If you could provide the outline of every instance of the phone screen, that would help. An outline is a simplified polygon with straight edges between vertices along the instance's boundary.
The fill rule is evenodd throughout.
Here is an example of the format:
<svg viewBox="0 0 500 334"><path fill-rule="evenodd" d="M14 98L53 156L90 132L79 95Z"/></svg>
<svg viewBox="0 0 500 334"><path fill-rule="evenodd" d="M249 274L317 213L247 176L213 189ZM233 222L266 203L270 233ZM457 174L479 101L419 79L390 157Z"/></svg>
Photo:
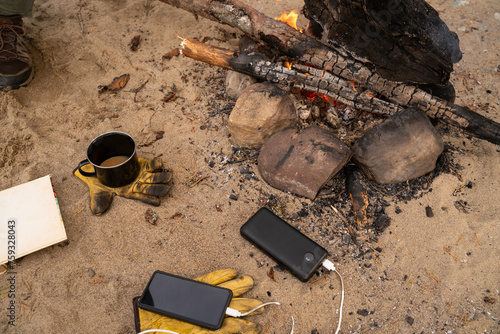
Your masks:
<svg viewBox="0 0 500 334"><path fill-rule="evenodd" d="M207 328L216 330L221 327L225 314L227 308L232 297L232 291L228 289L200 282L174 275L159 271L155 271L143 293L137 305L144 309L198 325Z"/></svg>

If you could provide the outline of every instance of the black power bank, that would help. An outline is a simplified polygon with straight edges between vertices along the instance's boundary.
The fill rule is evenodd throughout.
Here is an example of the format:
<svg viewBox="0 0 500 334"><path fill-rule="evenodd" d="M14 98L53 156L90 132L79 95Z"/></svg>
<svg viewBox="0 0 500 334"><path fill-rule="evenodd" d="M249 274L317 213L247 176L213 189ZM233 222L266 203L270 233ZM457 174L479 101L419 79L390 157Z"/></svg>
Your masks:
<svg viewBox="0 0 500 334"><path fill-rule="evenodd" d="M329 253L322 247L266 208L265 207L260 209L241 227L240 231L241 235L253 243L275 260L284 266L289 270L298 278L303 281L307 281L316 271L320 267Z"/></svg>
<svg viewBox="0 0 500 334"><path fill-rule="evenodd" d="M231 300L233 294L231 290L159 271L155 271L152 276L138 302L139 307L146 310L168 316L200 326L214 330L218 330L222 325L226 310Z"/></svg>

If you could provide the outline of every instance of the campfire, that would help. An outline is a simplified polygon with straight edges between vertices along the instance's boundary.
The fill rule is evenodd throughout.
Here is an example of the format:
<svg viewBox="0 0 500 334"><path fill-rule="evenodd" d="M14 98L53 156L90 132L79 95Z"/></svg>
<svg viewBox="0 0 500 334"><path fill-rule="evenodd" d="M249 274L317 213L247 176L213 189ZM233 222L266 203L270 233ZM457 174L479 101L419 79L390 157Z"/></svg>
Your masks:
<svg viewBox="0 0 500 334"><path fill-rule="evenodd" d="M376 130L370 129L354 142L347 143L353 151L321 131L310 130L323 139L322 150L331 152L331 159L323 163L328 171L321 182L314 180L304 186L307 190L291 189L294 193L314 199L321 186L345 165L352 158L372 180L381 183L402 182L422 175L432 170L443 149L443 142L428 119L449 125L474 136L500 145L500 125L466 107L454 104L454 90L448 80L454 65L461 57L456 34L450 32L435 10L423 0L415 0L407 2L383 1L388 6L379 6L368 1L306 0L303 11L310 22L306 30L299 29L296 24L298 15L295 10L273 19L242 3L238 0L191 1L161 0L164 2L217 22L239 29L258 46L249 51L243 47L238 51L216 47L182 36L182 54L193 59L248 75L261 81L297 89L300 95L312 101L318 98L331 108L342 107L346 115L351 111L358 111L372 115L379 120L387 118ZM295 157L295 175L300 168L319 173L323 172L310 165L299 165L297 161L315 160L308 155L313 148L308 147L301 157ZM266 179L271 185L284 190L288 181L290 171L274 170L275 174L285 173L277 180ZM279 148L289 153L284 159L301 152L296 144ZM277 153L263 145L260 156L276 157ZM366 207L365 196L352 193L352 198L360 198L358 207ZM410 161L417 161L418 172L405 170ZM290 143L302 131L298 129L288 134ZM259 169L267 163L259 160ZM404 141L404 137L415 137L410 141ZM361 226L367 225L360 215ZM332 113L326 112L333 124ZM313 142L318 138L307 138ZM291 124L285 123L282 129Z"/></svg>
<svg viewBox="0 0 500 334"><path fill-rule="evenodd" d="M484 117L465 107L456 105L427 91L412 83L386 79L379 72L388 73L392 68L375 68L366 60L360 60L345 48L334 44L326 44L285 24L268 17L237 0L213 1L207 2L199 0L184 1L174 0L161 0L164 2L220 23L227 24L241 31L274 52L277 60L284 57L293 64L290 70L280 62L261 59L261 55L240 53L208 45L189 38L183 38L182 44L183 48L182 52L185 56L208 63L250 75L258 79L308 90L333 98L340 102L358 109L382 115L393 115L412 105L425 112L429 117L462 129L470 134L500 145L500 124ZM423 82L433 84L446 84L449 77L444 65L435 71L436 75L429 74ZM349 88L353 80L359 86L376 94L361 94ZM414 0L408 6L414 5L415 10L429 10L423 0ZM394 77L399 78L401 73L410 72L411 68L401 68L400 74ZM420 50L416 55L431 53L432 50ZM416 74L411 76L413 80L423 79ZM412 71L418 73L420 69Z"/></svg>

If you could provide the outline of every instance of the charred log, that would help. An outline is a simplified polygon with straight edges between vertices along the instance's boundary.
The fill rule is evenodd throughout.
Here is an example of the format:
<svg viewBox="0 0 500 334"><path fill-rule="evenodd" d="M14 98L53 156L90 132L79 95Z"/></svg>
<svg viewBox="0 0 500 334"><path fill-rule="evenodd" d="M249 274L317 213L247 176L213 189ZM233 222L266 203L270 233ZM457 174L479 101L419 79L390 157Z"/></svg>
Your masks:
<svg viewBox="0 0 500 334"><path fill-rule="evenodd" d="M453 69L453 64L461 59L458 36L449 30L445 23L441 20L437 11L423 0L305 0L304 12L305 16L316 23L314 31L320 34L319 38L326 43L339 45L375 65L378 72L386 79L400 82L442 85L446 84ZM322 30L316 29L318 24Z"/></svg>
<svg viewBox="0 0 500 334"><path fill-rule="evenodd" d="M348 82L327 72L321 71L317 69L302 65L294 65L294 69L290 69L284 66L267 60L258 54L247 55L235 53L229 50L208 45L192 39L182 38L182 53L187 57L207 63L253 76L258 79L307 90L336 99L340 102L358 109L367 111L379 114L390 115L402 110L399 106L382 100L372 96L354 91Z"/></svg>

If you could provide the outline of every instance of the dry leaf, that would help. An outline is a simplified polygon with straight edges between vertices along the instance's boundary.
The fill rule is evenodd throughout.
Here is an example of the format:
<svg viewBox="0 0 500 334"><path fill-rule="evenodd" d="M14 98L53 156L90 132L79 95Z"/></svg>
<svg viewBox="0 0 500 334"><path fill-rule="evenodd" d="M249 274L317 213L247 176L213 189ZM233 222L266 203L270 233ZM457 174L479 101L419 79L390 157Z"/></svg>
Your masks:
<svg viewBox="0 0 500 334"><path fill-rule="evenodd" d="M175 48L170 51L162 56L162 58L163 60L168 59L170 59L174 57L179 55L180 54L180 50L177 48Z"/></svg>
<svg viewBox="0 0 500 334"><path fill-rule="evenodd" d="M179 212L176 213L169 218L171 219L175 219L183 217L183 214Z"/></svg>
<svg viewBox="0 0 500 334"><path fill-rule="evenodd" d="M102 93L106 91L116 91L124 87L128 82L130 78L130 74L124 74L119 77L115 77L112 82L108 85L106 86L102 85L98 86L99 90L99 93Z"/></svg>
<svg viewBox="0 0 500 334"><path fill-rule="evenodd" d="M130 46L131 51L133 51L133 52L137 51L142 39L142 37L141 35L137 35L135 36L134 36L129 44Z"/></svg>

